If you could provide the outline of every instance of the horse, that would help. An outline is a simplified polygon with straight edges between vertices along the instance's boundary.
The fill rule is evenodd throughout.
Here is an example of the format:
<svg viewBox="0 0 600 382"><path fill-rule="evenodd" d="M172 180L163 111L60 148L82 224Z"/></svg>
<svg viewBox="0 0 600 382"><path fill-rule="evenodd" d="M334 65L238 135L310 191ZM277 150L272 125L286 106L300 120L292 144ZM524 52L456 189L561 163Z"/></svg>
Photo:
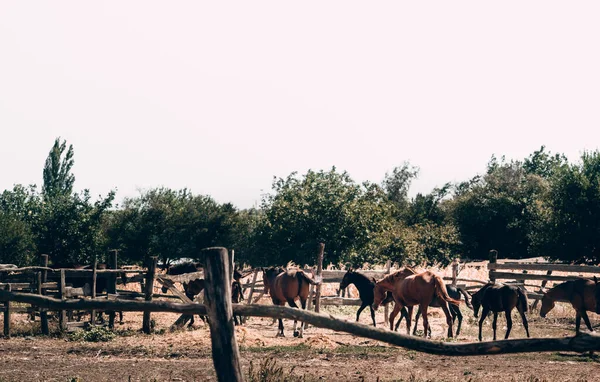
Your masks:
<svg viewBox="0 0 600 382"><path fill-rule="evenodd" d="M482 329L483 323L489 312L493 312L494 317L492 322L493 334L493 340L496 341L497 318L499 312L505 312L507 324L507 330L504 339L508 339L512 326L511 311L516 307L521 317L528 338L530 337L526 315L528 308L528 303L526 295L521 289L515 286L498 283L494 284L488 283L472 295L472 303L474 310L474 315L477 319L480 307L482 307L482 313L479 322L479 341L482 341Z"/></svg>
<svg viewBox="0 0 600 382"><path fill-rule="evenodd" d="M305 274L302 270L298 269L285 270L281 267L271 267L263 270L264 294L270 293L271 298L274 305L284 306L286 302L293 308L298 308L295 302L299 297L302 309L306 309L306 303L309 293L309 284L318 284ZM285 337L283 323L280 317L279 322L278 332L276 337ZM300 337L300 333L296 330L297 320L294 320L294 337Z"/></svg>
<svg viewBox="0 0 600 382"><path fill-rule="evenodd" d="M354 271L352 268L347 271L342 280L339 287L340 290L347 288L350 284L354 284L358 290L361 301L361 305L358 310L356 316L356 321L358 323L361 312L368 306L370 309L373 324L376 328L375 313L372 304L373 304L374 296L373 290L375 286L375 279L371 279L359 272ZM384 305L392 301L393 298L390 292L387 292L387 296L382 303Z"/></svg>
<svg viewBox="0 0 600 382"><path fill-rule="evenodd" d="M393 297L396 304L390 315L390 330L393 330L393 323L394 319L402 307L408 307L407 320L407 334L410 334L412 311L414 305L419 305L423 315L424 335L426 337L428 333L429 324L427 316L427 309L434 296L438 296L441 307L445 314L448 327L448 337L453 337L452 319L448 307L448 303L459 305L461 302L450 297L447 292L446 287L441 277L430 271L426 271L418 274L412 269L407 267L385 277L376 283L374 290L374 302L373 306L376 311L384 299L386 290L392 292Z"/></svg>
<svg viewBox="0 0 600 382"><path fill-rule="evenodd" d="M459 300L463 297L468 308L473 309L469 295L463 290L451 285L446 284L446 289L449 296L455 300ZM459 307L451 303L448 305L452 318L453 324L458 317L458 324L456 332L457 337L460 333L463 317ZM407 317L408 314L405 308L402 308L400 318L397 323L394 330L397 331L402 319ZM416 334L419 317L421 316L421 310L419 306L415 319L415 322L413 330L413 335ZM441 307L437 296L435 296L429 305L429 307ZM431 338L431 327L429 327L429 335Z"/></svg>
<svg viewBox="0 0 600 382"><path fill-rule="evenodd" d="M189 262L184 262L174 265L168 267L166 274L173 276L202 271L202 264L198 262ZM198 278L185 282L181 282L186 296L189 300L193 301L195 297L203 291L205 287L205 280ZM162 293L167 293L169 287L163 285L161 289ZM188 325L190 328L194 323L194 315L191 315L191 319ZM198 315L202 321L206 323L206 317L202 315Z"/></svg>
<svg viewBox="0 0 600 382"><path fill-rule="evenodd" d="M554 308L556 301L570 302L576 312L576 334L580 334L580 325L582 316L588 329L593 332L594 331L588 318L587 311L594 312L598 312L597 296L598 290L596 286L596 282L591 280L581 278L576 280L570 280L557 285L546 292L542 299L542 305L540 309L540 315L542 318L546 317L547 313Z"/></svg>
<svg viewBox="0 0 600 382"><path fill-rule="evenodd" d="M201 263L195 262L184 262L167 268L167 275L179 275L201 271L202 267ZM195 279L182 283L186 297L193 301L195 297L205 289L205 279ZM244 299L242 291L241 279L246 276L237 270L234 270L232 285L232 302L237 303ZM164 284L161 289L163 293L167 293L168 289ZM193 315L188 326L189 328L195 323ZM207 319L205 316L199 315L200 319L205 323ZM234 315L234 321L235 325L239 325L237 317Z"/></svg>

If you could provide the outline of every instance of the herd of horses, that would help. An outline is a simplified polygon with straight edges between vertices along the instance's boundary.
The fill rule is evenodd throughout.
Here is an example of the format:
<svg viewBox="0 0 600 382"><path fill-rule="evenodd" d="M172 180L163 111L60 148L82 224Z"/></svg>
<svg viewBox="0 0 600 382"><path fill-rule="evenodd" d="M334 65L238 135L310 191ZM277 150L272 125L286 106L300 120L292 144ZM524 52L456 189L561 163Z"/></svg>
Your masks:
<svg viewBox="0 0 600 382"><path fill-rule="evenodd" d="M407 334L410 334L413 307L418 307L416 321L423 316L423 336L432 336L427 313L429 307L440 307L444 312L448 327L447 334L449 338L453 337L453 323L458 320L456 335L459 335L463 316L459 308L464 299L465 304L474 311L475 318L481 313L479 320L479 341L482 341L482 326L489 313L493 314L493 340L496 340L497 322L498 314L504 312L507 324L507 328L504 339L508 339L512 328L512 311L516 308L520 315L528 338L530 337L527 318L528 308L528 300L525 290L515 285L500 283L488 283L472 294L445 284L440 276L431 271L417 272L408 266L379 280L371 279L360 272L353 269L347 271L340 284L340 289L344 289L353 283L358 290L361 303L356 315L357 323L362 311L369 306L374 327L376 326L375 311L382 305L394 301L394 307L389 317L390 330L397 330L402 318L406 320ZM582 317L590 332L593 330L586 312L590 311L600 314L600 290L597 279L592 280L580 278L562 283L547 291L543 296L540 314L543 318L554 306L557 301L570 302L576 312L576 333L580 333L580 322ZM273 304L284 306L286 302L292 307L297 308L296 300L300 300L301 307L305 309L309 291L309 285L316 283L300 269L287 270L281 267L263 268L264 292L270 294ZM284 336L283 324L280 318L277 336ZM394 321L399 312L401 315L394 329ZM294 336L298 335L294 320ZM415 322L413 334L417 332L417 322Z"/></svg>
<svg viewBox="0 0 600 382"><path fill-rule="evenodd" d="M381 305L395 303L389 318L390 330L397 330L402 320L406 320L406 332L410 335L413 307L418 308L412 333L416 335L419 316L423 318L423 336L432 336L427 312L429 307L438 307L442 309L448 326L447 337L453 337L453 323L458 320L456 335L460 334L463 317L459 305L464 302L474 313L474 317L479 319L479 338L481 342L483 323L490 313L493 314L492 328L494 341L496 336L498 314L504 312L507 324L505 339L509 337L512 327L511 312L516 308L522 320L528 338L530 336L527 318L528 302L526 292L519 286L495 282L486 284L473 294L446 284L440 276L430 271L417 272L408 266L377 280L368 277L354 269L348 269L339 286L340 291L352 284L357 288L361 302L356 315L357 323L363 310L369 307L373 326L376 326L375 313ZM580 325L582 317L589 331L594 331L586 313L590 311L600 314L600 288L596 277L592 280L582 278L561 283L544 293L539 315L544 318L554 307L556 302L570 302L576 313L576 333L580 333ZM299 301L301 309L306 309L310 285L318 284L301 269L278 267L262 268L264 287L264 294L270 296L273 304L283 306L287 303L290 307L299 308L295 301ZM206 283L201 277L182 283L186 296L192 301L203 292ZM236 269L232 278L232 303L239 303L244 299L241 279L247 276L251 271L245 274ZM201 271L201 263L186 262L168 267L166 275L178 275ZM95 293L99 294L106 291L110 275L98 274ZM88 287L84 278L75 277L66 281L75 287ZM283 319L279 319L277 337L284 337ZM127 277L124 272L118 274L123 284L127 284ZM298 337L297 321L294 321L293 334ZM242 322L237 315L234 319L236 326ZM77 269L85 269L91 266L72 266ZM106 269L106 264L98 264L98 269ZM395 327L394 319L401 314ZM121 324L123 319L122 312L119 312ZM207 318L200 315L201 320L206 322ZM163 293L167 293L167 288L163 285ZM193 325L194 321L193 316L189 324Z"/></svg>

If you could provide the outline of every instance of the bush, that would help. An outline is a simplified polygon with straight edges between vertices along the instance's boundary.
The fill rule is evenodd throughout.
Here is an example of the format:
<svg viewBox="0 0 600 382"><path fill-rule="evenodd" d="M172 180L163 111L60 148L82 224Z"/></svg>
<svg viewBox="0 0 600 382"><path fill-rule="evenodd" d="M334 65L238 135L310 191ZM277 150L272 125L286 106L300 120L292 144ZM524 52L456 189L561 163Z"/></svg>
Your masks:
<svg viewBox="0 0 600 382"><path fill-rule="evenodd" d="M69 340L72 341L97 342L106 342L110 341L115 338L116 335L110 330L104 327L93 327L88 330L80 330L69 334Z"/></svg>

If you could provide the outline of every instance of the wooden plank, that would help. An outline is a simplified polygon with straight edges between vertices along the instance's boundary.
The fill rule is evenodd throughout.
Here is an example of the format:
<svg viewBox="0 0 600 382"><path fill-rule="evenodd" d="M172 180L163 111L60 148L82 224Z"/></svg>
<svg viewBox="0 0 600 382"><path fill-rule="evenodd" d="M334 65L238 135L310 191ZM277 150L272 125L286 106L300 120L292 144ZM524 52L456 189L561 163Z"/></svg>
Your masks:
<svg viewBox="0 0 600 382"><path fill-rule="evenodd" d="M561 272L586 273L593 273L600 274L600 266L586 266L578 265L556 264L533 264L510 262L504 263L488 263L488 269L493 270L503 269L520 270L548 271Z"/></svg>
<svg viewBox="0 0 600 382"><path fill-rule="evenodd" d="M193 272L187 273L180 275L161 275L161 277L165 280L170 280L174 282L177 282L182 283L187 282L185 283L198 279L203 279L204 277L204 273L203 271L199 271L197 272Z"/></svg>
<svg viewBox="0 0 600 382"><path fill-rule="evenodd" d="M152 301L152 298L156 273L157 261L157 257L151 257L149 263L147 276L145 286L146 287L145 294L145 301L149 302ZM151 323L151 316L149 311L144 311L143 316L143 333L150 334L152 330Z"/></svg>
<svg viewBox="0 0 600 382"><path fill-rule="evenodd" d="M60 276L60 284L59 293L61 301L65 301L66 299L66 284L65 271L61 269ZM64 310L60 310L59 313L59 329L64 332L67 328L67 320L66 311Z"/></svg>
<svg viewBox="0 0 600 382"><path fill-rule="evenodd" d="M233 308L231 298L231 277L228 251L224 248L209 248L202 251L205 267L205 298L211 336L213 361L218 380L222 382L243 382L243 375L241 367L239 350L235 334L233 319Z"/></svg>
<svg viewBox="0 0 600 382"><path fill-rule="evenodd" d="M323 243L319 243L318 252L317 264L316 279L318 283L315 287L316 291L315 312L318 313L320 312L320 302L322 282L322 270L324 254L324 250L325 244Z"/></svg>
<svg viewBox="0 0 600 382"><path fill-rule="evenodd" d="M11 334L11 302L10 300L6 300L4 304L4 328L3 326L4 331L3 332L5 337L9 338ZM12 285L8 284L4 286L4 290L8 292L11 292L11 286Z"/></svg>
<svg viewBox="0 0 600 382"><path fill-rule="evenodd" d="M574 280L582 278L593 279L593 277L571 276L540 275L528 274L505 272L495 272L496 279L525 280L538 280L559 281L563 281Z"/></svg>

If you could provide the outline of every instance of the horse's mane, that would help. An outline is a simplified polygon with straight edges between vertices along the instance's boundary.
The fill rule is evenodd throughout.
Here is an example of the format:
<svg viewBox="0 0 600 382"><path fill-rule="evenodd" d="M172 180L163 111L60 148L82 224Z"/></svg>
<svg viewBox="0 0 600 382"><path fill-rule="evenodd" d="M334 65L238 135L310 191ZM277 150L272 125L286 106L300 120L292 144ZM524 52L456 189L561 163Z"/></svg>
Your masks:
<svg viewBox="0 0 600 382"><path fill-rule="evenodd" d="M402 279L412 274L416 274L416 273L413 269L409 267L406 267L402 269L394 272L386 276L382 279L381 278L380 282L384 282L393 283L398 279Z"/></svg>
<svg viewBox="0 0 600 382"><path fill-rule="evenodd" d="M292 261L290 259L286 265L285 269L296 269L300 268L299 266Z"/></svg>

